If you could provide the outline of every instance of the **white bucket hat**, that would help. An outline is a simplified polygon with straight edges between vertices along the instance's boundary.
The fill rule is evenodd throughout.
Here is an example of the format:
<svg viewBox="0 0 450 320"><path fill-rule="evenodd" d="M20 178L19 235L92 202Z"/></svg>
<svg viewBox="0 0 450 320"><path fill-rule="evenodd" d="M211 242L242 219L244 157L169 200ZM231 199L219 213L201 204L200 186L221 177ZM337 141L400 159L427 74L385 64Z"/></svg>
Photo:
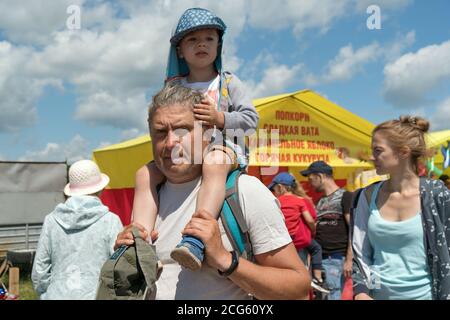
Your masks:
<svg viewBox="0 0 450 320"><path fill-rule="evenodd" d="M90 160L81 160L76 162L70 167L69 172L69 183L64 187L64 192L67 196L71 196L86 195L93 194L104 189L108 184L110 180L106 174L101 173L99 168L96 163Z"/></svg>

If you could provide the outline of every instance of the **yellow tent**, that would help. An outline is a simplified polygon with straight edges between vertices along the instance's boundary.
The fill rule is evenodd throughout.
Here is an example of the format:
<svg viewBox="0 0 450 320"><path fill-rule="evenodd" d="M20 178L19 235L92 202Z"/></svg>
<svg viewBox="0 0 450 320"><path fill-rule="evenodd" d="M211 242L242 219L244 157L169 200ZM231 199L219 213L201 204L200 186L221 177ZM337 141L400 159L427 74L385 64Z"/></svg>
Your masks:
<svg viewBox="0 0 450 320"><path fill-rule="evenodd" d="M278 129L279 137L278 143L267 143L268 147L260 146L250 149L250 173L259 177L266 185L276 173L274 166L283 171L288 171L301 181L306 180L298 173L311 163L318 160L322 160L330 164L334 169L334 176L340 186L346 186L350 191L360 186L356 181L361 173L373 167L370 163L358 160L356 156L370 154L371 133L374 127L372 123L354 114L310 90L303 90L297 92L253 100L260 117L259 129L267 130L266 138L270 141L272 137L269 132ZM264 132L260 130L259 138L263 141ZM313 191L309 190L310 194L314 195Z"/></svg>
<svg viewBox="0 0 450 320"><path fill-rule="evenodd" d="M258 139L249 139L250 146L249 173L258 177L267 184L278 171L289 171L299 179L304 180L298 172L304 169L312 162L318 160L324 160L335 168L335 177L340 185L346 185L350 189L354 188L355 177L363 171L372 168L371 164L354 159L357 154L369 154L371 134L374 125L368 121L350 112L310 90L305 90L297 92L259 99L253 101L260 117ZM145 135L141 137L93 151L93 157L103 172L109 175L111 180L102 197L112 210L120 215L124 223L128 223L131 213L131 206L134 190L134 182L135 172L143 165L152 160L152 148L149 136ZM278 129L278 140L271 139ZM269 142L264 146L263 141Z"/></svg>
<svg viewBox="0 0 450 320"><path fill-rule="evenodd" d="M447 147L448 145L447 144L449 140L450 142L450 130L444 130L442 131L432 132L427 135L426 137L427 147L430 148L434 148L435 150L435 158L434 156L435 165L440 169L442 169L444 158L441 152L441 146ZM450 167L445 170L445 174L450 174Z"/></svg>

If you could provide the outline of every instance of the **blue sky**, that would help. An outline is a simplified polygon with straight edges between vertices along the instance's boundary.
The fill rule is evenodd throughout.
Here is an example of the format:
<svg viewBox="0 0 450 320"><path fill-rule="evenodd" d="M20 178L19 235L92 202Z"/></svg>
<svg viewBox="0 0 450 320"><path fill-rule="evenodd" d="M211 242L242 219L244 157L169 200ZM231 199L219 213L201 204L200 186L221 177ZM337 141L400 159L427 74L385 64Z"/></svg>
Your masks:
<svg viewBox="0 0 450 320"><path fill-rule="evenodd" d="M0 160L69 161L90 157L94 149L146 134L146 116L148 101L163 82L171 29L185 9L196 6L209 8L222 17L228 27L225 43L225 65L244 81L253 98L261 97L309 88L353 112L375 123L407 113L426 116L432 123L432 130L450 129L450 4L447 0L420 1L416 0L385 0L379 1L357 0L290 0L280 1L258 0L243 1L149 0L111 1L89 0L0 0ZM365 24L370 15L365 11L370 4L377 4L381 14L381 29L369 30ZM80 29L69 30L66 25L69 5L76 5L81 9Z"/></svg>

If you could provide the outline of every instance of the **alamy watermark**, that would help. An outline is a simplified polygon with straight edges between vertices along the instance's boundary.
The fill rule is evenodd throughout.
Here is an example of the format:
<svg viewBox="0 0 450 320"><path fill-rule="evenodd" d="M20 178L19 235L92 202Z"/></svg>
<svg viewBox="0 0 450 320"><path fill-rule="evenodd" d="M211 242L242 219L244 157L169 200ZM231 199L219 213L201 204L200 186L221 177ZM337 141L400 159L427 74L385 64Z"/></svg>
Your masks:
<svg viewBox="0 0 450 320"><path fill-rule="evenodd" d="M69 16L66 20L66 25L67 29L72 30L80 30L81 28L81 7L77 5L71 5L67 7L66 12Z"/></svg>
<svg viewBox="0 0 450 320"><path fill-rule="evenodd" d="M223 131L212 129L203 130L201 121L194 121L194 127L192 131L185 129L177 129L166 134L171 136L164 139L172 139L175 141L171 153L171 159L174 164L200 164L204 163L205 156L213 147L218 146L221 148L223 146L231 150L235 153L238 163L242 163L251 164L257 161L255 154L260 155L262 154L269 158L273 159L267 167L261 167L261 175L273 175L278 173L279 165L279 148L280 144L279 131L273 129L269 132L264 129L243 131L243 129L227 129ZM225 156L219 164L230 164L233 159ZM153 139L158 139L158 133L154 133ZM205 143L210 144L204 148ZM248 146L245 142L248 141Z"/></svg>
<svg viewBox="0 0 450 320"><path fill-rule="evenodd" d="M380 30L381 28L381 10L379 6L374 4L367 7L366 12L366 13L371 15L366 19L366 25L369 30Z"/></svg>
<svg viewBox="0 0 450 320"><path fill-rule="evenodd" d="M358 272L351 277L353 277L354 287L358 284L362 284L366 286L369 290L377 290L381 289L381 275L380 266L378 265L372 265L367 268L369 268L367 277L363 277L361 273L359 272Z"/></svg>

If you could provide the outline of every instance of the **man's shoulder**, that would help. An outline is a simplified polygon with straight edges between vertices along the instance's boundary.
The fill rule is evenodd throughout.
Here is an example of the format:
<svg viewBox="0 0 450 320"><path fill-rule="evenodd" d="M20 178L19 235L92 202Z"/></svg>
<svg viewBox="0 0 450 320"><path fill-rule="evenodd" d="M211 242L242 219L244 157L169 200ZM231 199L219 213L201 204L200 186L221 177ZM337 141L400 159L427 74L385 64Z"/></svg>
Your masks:
<svg viewBox="0 0 450 320"><path fill-rule="evenodd" d="M265 189L268 191L267 187L257 178L253 176L246 174L241 174L239 178L239 182L238 187L239 185L239 191L246 192L250 191L254 188L258 188Z"/></svg>

